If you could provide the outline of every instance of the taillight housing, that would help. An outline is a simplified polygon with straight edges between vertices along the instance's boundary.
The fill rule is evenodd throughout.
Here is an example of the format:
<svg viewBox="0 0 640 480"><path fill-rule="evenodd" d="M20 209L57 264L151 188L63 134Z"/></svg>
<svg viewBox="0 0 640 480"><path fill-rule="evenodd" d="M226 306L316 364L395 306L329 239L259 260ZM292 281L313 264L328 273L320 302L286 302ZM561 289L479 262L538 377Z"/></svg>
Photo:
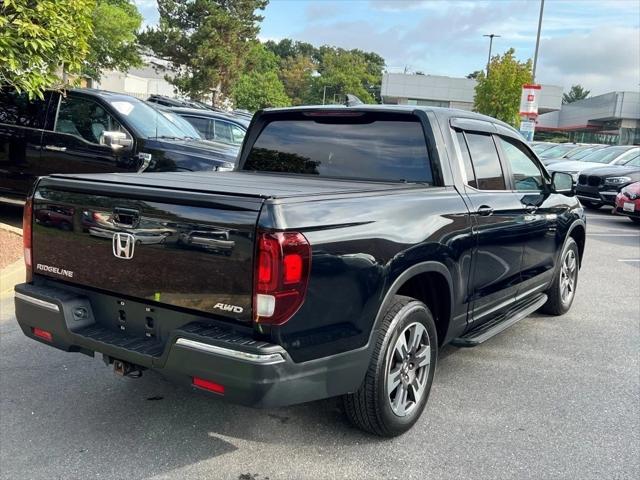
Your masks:
<svg viewBox="0 0 640 480"><path fill-rule="evenodd" d="M311 248L309 242L301 232L259 232L257 240L257 252L254 277L254 319L257 323L275 325L281 325L290 319L297 311L304 301L310 273L311 261Z"/></svg>
<svg viewBox="0 0 640 480"><path fill-rule="evenodd" d="M31 283L33 275L32 254L32 229L33 207L33 201L32 197L28 197L25 203L23 211L23 252L26 271L26 281Z"/></svg>

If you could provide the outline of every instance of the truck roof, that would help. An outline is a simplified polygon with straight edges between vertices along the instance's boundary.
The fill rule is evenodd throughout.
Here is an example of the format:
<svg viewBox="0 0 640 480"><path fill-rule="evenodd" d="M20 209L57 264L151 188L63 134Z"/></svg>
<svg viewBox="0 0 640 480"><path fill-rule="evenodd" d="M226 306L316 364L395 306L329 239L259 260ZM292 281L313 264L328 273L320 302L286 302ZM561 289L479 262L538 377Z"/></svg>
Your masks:
<svg viewBox="0 0 640 480"><path fill-rule="evenodd" d="M446 121L450 118L465 118L479 120L489 122L506 128L520 136L519 132L510 125L502 121L486 115L470 111L458 109L442 107L389 104L361 104L353 106L346 106L341 104L335 105L314 105L278 108L268 108L257 112L256 116L260 114L281 113L301 111L306 111L325 110L329 111L342 110L350 110L380 112L408 113L416 111L432 112L442 121Z"/></svg>

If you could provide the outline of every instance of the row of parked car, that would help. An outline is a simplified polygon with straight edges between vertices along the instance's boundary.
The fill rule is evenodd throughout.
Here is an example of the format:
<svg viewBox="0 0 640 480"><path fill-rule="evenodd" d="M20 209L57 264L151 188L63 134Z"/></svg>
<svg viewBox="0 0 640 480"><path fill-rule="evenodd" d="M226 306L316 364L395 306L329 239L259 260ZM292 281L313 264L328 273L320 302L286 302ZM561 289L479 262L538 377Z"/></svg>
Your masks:
<svg viewBox="0 0 640 480"><path fill-rule="evenodd" d="M230 170L234 167L239 149L252 116L243 112L227 113L200 104L175 101L168 104L163 97L153 96L145 101L128 95L90 89L71 89L64 92L49 91L44 94L44 98L31 100L25 95L10 89L1 89L0 94L0 201L7 203L21 203L37 177L54 173L101 173L105 172Z"/></svg>
<svg viewBox="0 0 640 480"><path fill-rule="evenodd" d="M532 144L532 149L536 152L550 172L558 171L571 174L576 184L576 193L584 206L591 209L598 209L605 205L614 206L614 212L629 216L635 223L640 223L640 203L638 199L640 194L640 146L615 146L565 143L559 144L541 142Z"/></svg>

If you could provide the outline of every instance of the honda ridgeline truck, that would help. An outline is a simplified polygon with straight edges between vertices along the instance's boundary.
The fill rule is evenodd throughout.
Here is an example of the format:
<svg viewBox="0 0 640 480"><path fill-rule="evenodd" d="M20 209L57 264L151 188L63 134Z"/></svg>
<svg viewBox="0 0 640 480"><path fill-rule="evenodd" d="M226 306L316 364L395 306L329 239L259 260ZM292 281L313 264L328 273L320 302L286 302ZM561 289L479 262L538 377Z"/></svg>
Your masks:
<svg viewBox="0 0 640 480"><path fill-rule="evenodd" d="M136 376L150 368L185 384L246 406L275 407L342 395L347 417L359 428L385 437L408 431L421 415L430 392L439 349L445 344L474 347L538 309L553 315L565 314L573 302L585 243L585 219L569 174L550 175L516 130L501 122L470 112L426 107L363 106L351 107L308 107L267 110L255 114L240 153L237 172L53 175L37 180L25 208L24 236L28 281L15 287L16 317L25 335L57 349L91 355L98 353L122 375ZM47 220L49 211L66 212L67 223Z"/></svg>

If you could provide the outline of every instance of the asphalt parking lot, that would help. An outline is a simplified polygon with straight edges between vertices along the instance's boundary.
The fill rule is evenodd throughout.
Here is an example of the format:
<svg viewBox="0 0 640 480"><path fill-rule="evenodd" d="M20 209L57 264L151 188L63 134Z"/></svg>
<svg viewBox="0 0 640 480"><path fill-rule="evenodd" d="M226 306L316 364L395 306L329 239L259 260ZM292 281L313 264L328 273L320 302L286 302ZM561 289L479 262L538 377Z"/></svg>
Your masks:
<svg viewBox="0 0 640 480"><path fill-rule="evenodd" d="M561 318L534 314L475 349L445 348L441 353L430 400L423 417L411 432L393 440L379 440L347 426L338 401L330 400L275 410L254 410L229 404L172 384L148 371L139 380L118 378L97 358L59 352L25 338L16 324L11 297L1 298L0 323L0 479L222 479L245 480L318 479L461 479L625 479L640 478L640 228L625 218L613 217L605 210L589 214L587 247L573 310Z"/></svg>

